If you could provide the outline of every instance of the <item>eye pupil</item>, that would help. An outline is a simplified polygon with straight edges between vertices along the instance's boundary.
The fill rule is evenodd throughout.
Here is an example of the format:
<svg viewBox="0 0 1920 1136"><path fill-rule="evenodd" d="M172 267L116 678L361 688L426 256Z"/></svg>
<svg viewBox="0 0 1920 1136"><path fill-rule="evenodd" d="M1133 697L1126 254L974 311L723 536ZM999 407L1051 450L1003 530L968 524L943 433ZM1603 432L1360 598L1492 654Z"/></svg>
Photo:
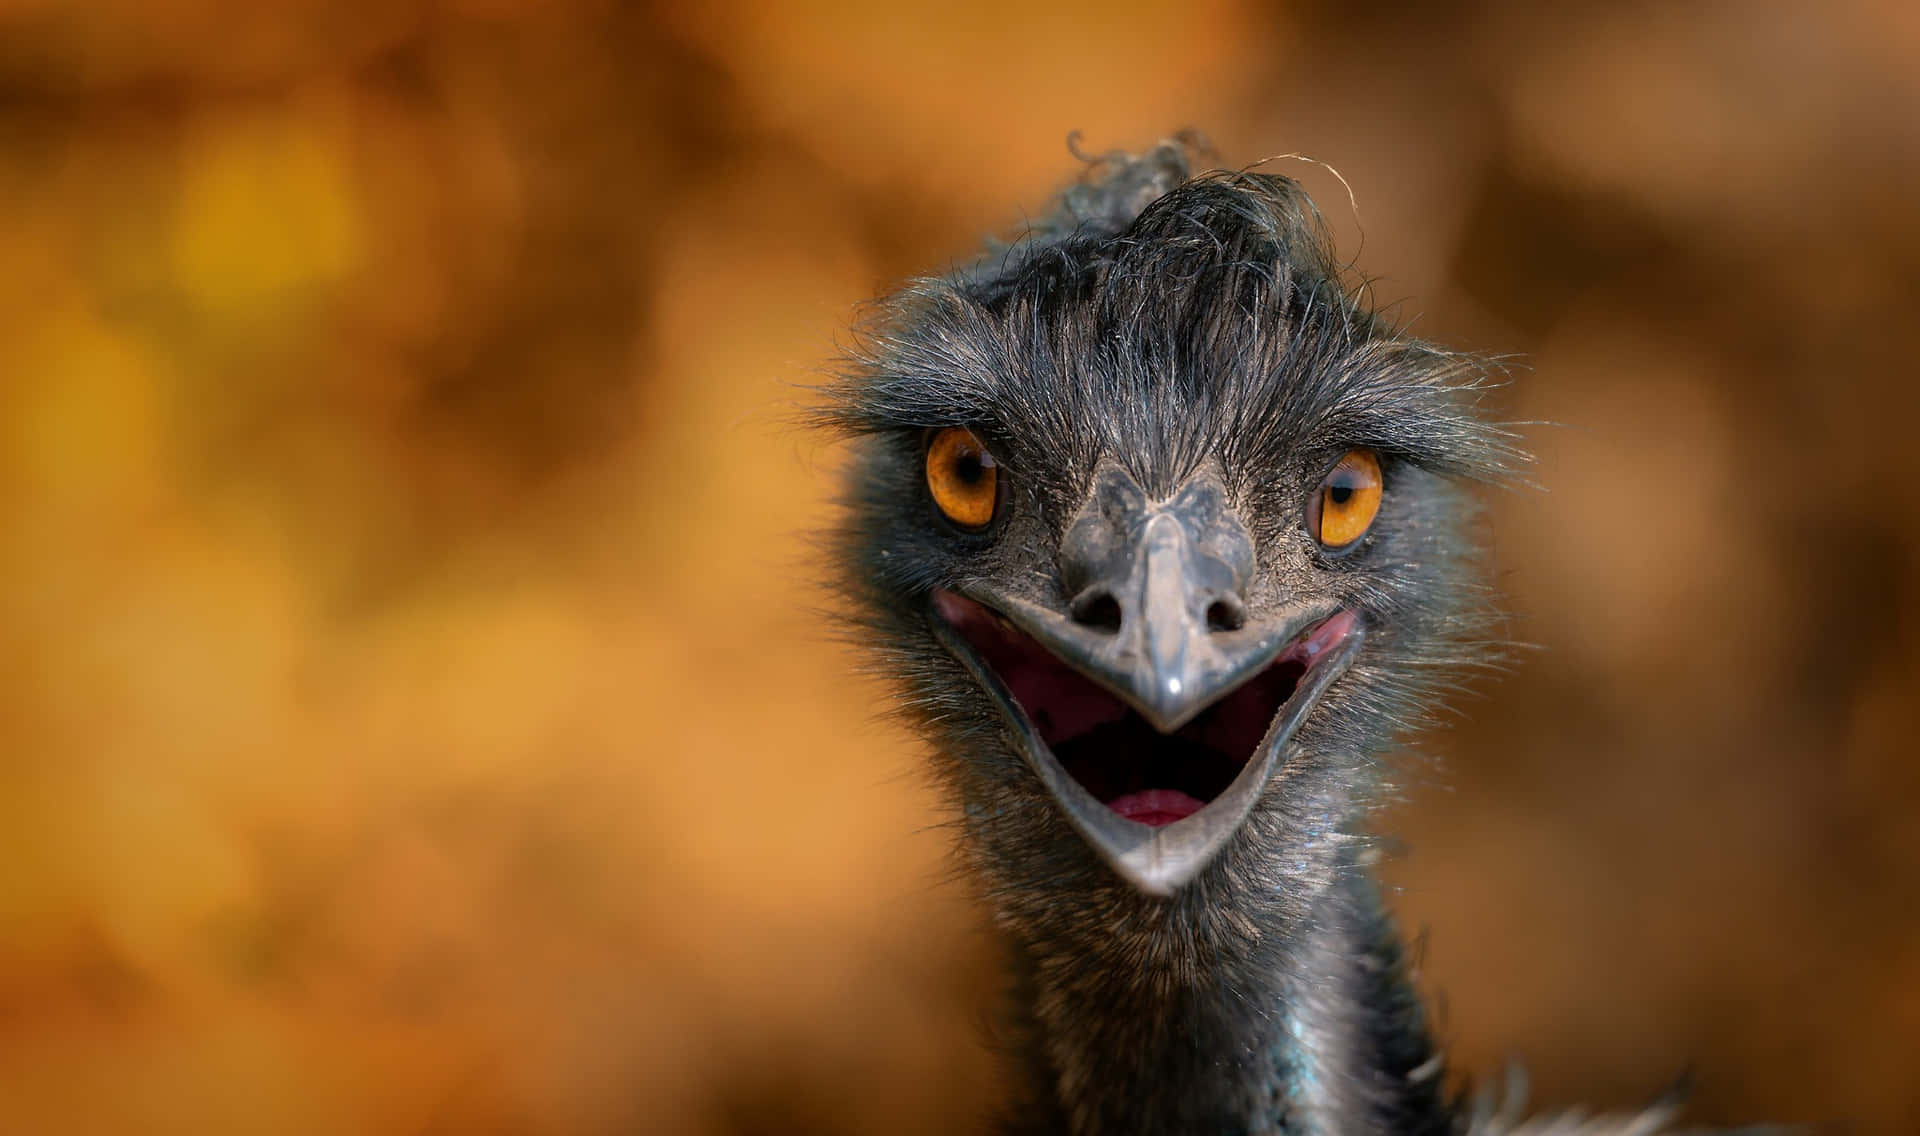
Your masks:
<svg viewBox="0 0 1920 1136"><path fill-rule="evenodd" d="M954 474L962 481L970 486L975 485L979 482L984 471L982 464L977 455L969 454L964 454L955 461Z"/></svg>
<svg viewBox="0 0 1920 1136"><path fill-rule="evenodd" d="M1346 505L1354 495L1354 489L1351 485L1337 484L1328 485L1327 494L1328 501L1336 505Z"/></svg>

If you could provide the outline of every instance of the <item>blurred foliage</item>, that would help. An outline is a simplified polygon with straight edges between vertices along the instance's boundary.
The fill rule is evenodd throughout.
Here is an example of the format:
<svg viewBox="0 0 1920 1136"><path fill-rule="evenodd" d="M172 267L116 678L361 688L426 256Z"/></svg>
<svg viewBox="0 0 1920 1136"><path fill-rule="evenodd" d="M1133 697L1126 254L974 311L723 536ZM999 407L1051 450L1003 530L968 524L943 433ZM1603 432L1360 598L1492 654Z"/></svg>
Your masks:
<svg viewBox="0 0 1920 1136"><path fill-rule="evenodd" d="M1847 1120L1858 1133L1920 1129L1912 1045L1920 1033L1920 594L1915 380L1905 335L1920 287L1920 15L1901 0L1546 6L1495 0L1415 13L1334 4L893 5L644 5L506 0L383 3L0 0L0 1061L0 1127L9 1133L970 1131L999 1091L977 1024L994 991L993 953L948 865L914 752L822 628L808 533L827 523L834 453L789 424L862 298L1011 226L1075 169L1062 138L1136 147L1188 123L1208 129L1229 161L1308 153L1341 171L1277 159L1317 192L1343 245L1423 335L1528 361L1507 409L1529 421L1543 487L1492 501L1496 556L1531 654L1442 741L1444 771L1413 765L1408 803L1387 820L1414 851L1394 868L1458 1064L1488 1077L1523 1055L1543 1102L1636 1103L1691 1065L1703 1120Z"/></svg>

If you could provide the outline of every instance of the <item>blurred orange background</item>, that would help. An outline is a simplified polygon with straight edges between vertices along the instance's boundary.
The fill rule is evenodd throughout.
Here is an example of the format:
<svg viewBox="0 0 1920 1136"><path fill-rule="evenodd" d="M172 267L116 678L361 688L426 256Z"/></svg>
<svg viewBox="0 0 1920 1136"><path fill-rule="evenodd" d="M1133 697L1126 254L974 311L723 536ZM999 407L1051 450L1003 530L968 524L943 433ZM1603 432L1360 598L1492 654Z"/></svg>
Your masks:
<svg viewBox="0 0 1920 1136"><path fill-rule="evenodd" d="M1920 1131L1919 421L1911 330L1920 293L1920 9L1905 0L1551 6L1496 0L1393 16L1373 5L1245 2L952 5L715 3L0 0L0 1123L6 1133L973 1132L1000 1090L979 1029L996 987L992 944L950 865L919 755L823 628L812 534L828 523L836 450L792 425L863 299L1012 230L1078 169L1063 141L1136 149L1188 124L1208 131L1228 164L1306 153L1344 174L1293 161L1382 302L1443 343L1523 357L1502 412L1528 421L1542 489L1493 495L1494 558L1529 652L1438 740L1385 824L1408 849L1390 868L1456 1063L1486 1082L1523 1057L1540 1104L1638 1105L1690 1066L1699 1120L1846 1121L1856 1133Z"/></svg>

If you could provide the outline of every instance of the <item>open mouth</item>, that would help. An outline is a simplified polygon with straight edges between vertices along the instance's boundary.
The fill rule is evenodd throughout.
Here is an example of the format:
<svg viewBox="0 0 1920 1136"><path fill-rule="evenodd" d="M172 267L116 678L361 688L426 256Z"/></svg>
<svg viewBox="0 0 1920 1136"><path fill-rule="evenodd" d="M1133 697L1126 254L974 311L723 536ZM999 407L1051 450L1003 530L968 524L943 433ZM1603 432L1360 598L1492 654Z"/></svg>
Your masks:
<svg viewBox="0 0 1920 1136"><path fill-rule="evenodd" d="M1163 734L1126 702L1067 663L1000 614L970 598L943 589L934 595L935 611L1003 685L1014 707L1064 771L1097 802L1125 819L1157 829L1195 815L1226 792L1261 751L1261 747L1309 673L1347 639L1358 621L1351 611L1339 611L1303 629L1261 669L1222 694L1178 729Z"/></svg>

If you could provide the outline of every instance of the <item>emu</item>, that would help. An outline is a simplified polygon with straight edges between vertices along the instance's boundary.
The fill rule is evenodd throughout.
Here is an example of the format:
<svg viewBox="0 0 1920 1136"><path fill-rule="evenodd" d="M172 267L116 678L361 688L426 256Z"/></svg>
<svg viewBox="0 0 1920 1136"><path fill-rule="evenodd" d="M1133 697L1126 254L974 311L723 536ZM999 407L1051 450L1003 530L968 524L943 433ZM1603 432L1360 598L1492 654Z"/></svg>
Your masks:
<svg viewBox="0 0 1920 1136"><path fill-rule="evenodd" d="M999 1122L1007 1133L1659 1132L1670 1109L1594 1122L1570 1116L1530 1126L1452 1093L1370 865L1369 807L1380 797L1382 757L1492 652L1493 603L1475 575L1471 485L1505 477L1524 457L1480 406L1490 365L1398 334L1344 286L1314 206L1295 181L1258 172L1193 173L1194 149L1172 141L1140 155L1101 158L1025 238L885 300L829 393L826 421L855 440L838 547L859 644L897 684L955 816L960 853L1010 950L1008 1038L1018 1085Z"/></svg>

